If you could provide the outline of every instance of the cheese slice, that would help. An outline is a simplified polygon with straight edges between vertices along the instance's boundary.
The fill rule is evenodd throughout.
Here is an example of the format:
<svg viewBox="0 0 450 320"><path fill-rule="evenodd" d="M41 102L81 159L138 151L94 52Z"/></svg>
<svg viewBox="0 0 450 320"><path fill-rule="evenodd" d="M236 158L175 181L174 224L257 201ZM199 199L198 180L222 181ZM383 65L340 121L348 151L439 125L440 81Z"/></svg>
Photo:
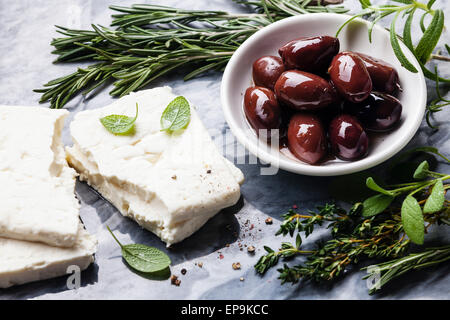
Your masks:
<svg viewBox="0 0 450 320"><path fill-rule="evenodd" d="M66 164L64 148L61 141L61 133L68 110L55 110L38 107L6 106L0 106L0 184L1 188L0 197L0 237L12 238L22 240L43 242L55 246L70 247L75 244L78 231L79 217L79 204L74 195L76 172Z"/></svg>
<svg viewBox="0 0 450 320"><path fill-rule="evenodd" d="M160 118L167 105L176 97L168 86L130 94L103 108L84 111L77 114L70 127L74 146L66 149L69 163L80 173L80 179L86 181L115 206L125 216L132 218L145 228L153 232L169 245L181 241L196 231L221 209L235 204L240 196L240 185L243 181L243 173L220 154L191 104L191 120L186 129L172 134L161 131ZM107 131L100 122L99 118L112 114L134 116L137 102L139 107L139 113L135 126L134 135L116 136Z"/></svg>
<svg viewBox="0 0 450 320"><path fill-rule="evenodd" d="M50 246L42 243L17 240L4 238L0 238L0 288L5 288L20 284L62 276L67 274L67 270L69 266L78 266L81 271L86 269L94 260L94 254L96 250L97 242L95 238L89 235L87 231L82 228L79 224L77 240L72 248L65 248Z"/></svg>

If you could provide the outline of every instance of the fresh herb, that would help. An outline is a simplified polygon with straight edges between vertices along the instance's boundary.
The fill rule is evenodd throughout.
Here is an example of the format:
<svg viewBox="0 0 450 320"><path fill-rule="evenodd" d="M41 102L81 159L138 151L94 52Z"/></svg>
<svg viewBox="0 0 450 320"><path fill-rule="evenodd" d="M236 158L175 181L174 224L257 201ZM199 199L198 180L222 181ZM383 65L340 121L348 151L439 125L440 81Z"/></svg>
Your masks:
<svg viewBox="0 0 450 320"><path fill-rule="evenodd" d="M405 232L411 240L413 242L417 244L423 244L425 231L423 215L422 210L417 200L412 196L408 195L403 202L401 209L401 214L403 227Z"/></svg>
<svg viewBox="0 0 450 320"><path fill-rule="evenodd" d="M112 82L115 88L109 93L113 96L122 96L142 88L161 76L182 68L188 71L183 79L188 80L212 70L222 71L233 53L247 38L260 29L274 22L290 16L320 12L346 13L348 10L341 6L324 6L337 1L283 0L235 0L254 11L246 14L234 14L221 11L209 11L187 10L155 5L109 6L118 14L113 14L112 28L92 25L92 30L76 30L57 26L57 31L65 37L53 39L51 44L56 49L52 52L57 55L56 62L71 62L94 61L95 63L47 83L44 88L34 90L42 94L40 102L50 101L51 108L61 108L79 93L86 95ZM425 76L436 82L438 96L427 107L426 119L430 127L438 128L431 123L431 116L446 106L450 105L450 101L443 98L439 91L439 82L450 83L450 79L440 77L436 69L434 72L424 67L428 60L433 59L450 62L450 57L433 52L441 36L444 25L444 14L442 10L435 10L431 8L435 1L431 0L426 3L410 0L393 0L400 5L390 4L375 6L368 0L360 0L362 10L346 22L337 32L354 19L362 17L372 21L369 31L369 40L372 39L373 26L382 19L388 16L393 16L390 30L392 46L397 57L404 67L413 72L417 70L406 57L400 46L396 27L399 17L406 17L401 39L417 58ZM423 35L415 47L412 42L411 27L414 15L422 14L420 19ZM432 16L431 22L425 27L426 16ZM450 55L450 45L444 45Z"/></svg>
<svg viewBox="0 0 450 320"><path fill-rule="evenodd" d="M431 123L430 117L435 113L442 110L443 107L450 105L450 101L442 97L439 91L439 82L450 83L450 78L444 78L440 77L436 68L432 71L425 66L430 59L437 59L443 61L450 61L450 57L432 52L435 50L444 29L444 12L439 9L431 9L436 0L430 0L425 3L413 0L393 0L392 2L397 4L372 5L370 0L359 0L363 10L348 20L337 30L337 36L345 26L358 17L363 17L371 21L371 25L368 29L369 42L372 40L372 32L374 25L383 19L389 16L393 16L390 26L390 39L391 45L395 54L402 66L414 73L419 72L407 58L400 45L400 39L416 58L425 76L426 77L436 82L437 98L432 101L427 107L427 115L426 113L427 124L432 128L438 128ZM422 34L415 47L412 41L412 32L411 27L413 20L420 12L420 22ZM403 32L401 36L396 32L396 26L400 17L404 17L404 23ZM425 26L425 17L432 16L431 20L427 26ZM445 44L446 49L449 49L449 45ZM450 50L447 50L449 55Z"/></svg>
<svg viewBox="0 0 450 320"><path fill-rule="evenodd" d="M155 248L140 244L134 244L122 245L107 225L108 230L121 248L123 258L131 268L139 272L144 273L153 273L158 272L164 270L170 266L171 262L170 258L163 252Z"/></svg>
<svg viewBox="0 0 450 320"><path fill-rule="evenodd" d="M136 119L138 115L138 105L136 102L136 114L134 118L123 115L114 115L116 114L106 116L100 119L100 121L105 128L110 132L116 135L127 135L133 132Z"/></svg>
<svg viewBox="0 0 450 320"><path fill-rule="evenodd" d="M163 112L160 120L162 131L173 132L186 128L190 121L190 107L188 101L182 96L178 96L172 101L171 101Z"/></svg>
<svg viewBox="0 0 450 320"><path fill-rule="evenodd" d="M391 259L388 262L378 265L383 285L407 271L422 268L448 260L450 253L447 247L423 249L420 253L409 254L410 243L423 244L428 228L433 225L450 225L450 202L445 199L445 190L450 189L450 184L445 184L450 176L430 170L430 166L423 161L417 167L413 179L421 179L399 185L383 186L375 182L373 178L367 178L365 185L377 194L355 204L348 211L334 204L328 204L306 213L300 213L295 210L290 210L283 216L283 220L276 234L296 236L295 245L284 241L278 251L265 246L267 253L259 259L255 267L256 271L261 274L278 264L281 258L286 261L298 255L307 255L305 263L290 266L286 264L278 270L282 283L289 282L295 283L302 279L321 281L333 280L344 274L348 267L369 259ZM315 227L327 225L331 239L316 241L316 249L303 251L301 234L307 237L314 232ZM416 148L414 152L428 151L438 155L445 159L436 149ZM399 159L406 159L404 155Z"/></svg>
<svg viewBox="0 0 450 320"><path fill-rule="evenodd" d="M385 211L394 200L406 195L403 200L401 208L401 216L406 234L415 244L423 244L424 232L423 213L432 213L442 211L445 202L443 181L450 180L450 175L443 174L429 170L429 165L427 161L423 161L417 168L414 173L413 178L420 181L397 185L390 189L381 188L372 178L368 178L366 183L367 187L379 193L364 201L364 205L363 216L367 217L376 215ZM423 210L415 196L419 196L424 204Z"/></svg>
<svg viewBox="0 0 450 320"><path fill-rule="evenodd" d="M444 262L450 260L450 245L433 248L428 248L421 252L417 253L412 253L401 258L363 268L363 270L367 270L368 274L363 279L372 278L379 280L368 290L371 295L394 279L407 272L430 267Z"/></svg>
<svg viewBox="0 0 450 320"><path fill-rule="evenodd" d="M114 89L109 93L113 96L122 96L140 89L165 74L182 69L186 73L184 79L188 80L212 70L222 71L236 49L249 37L257 31L273 22L294 15L319 12L345 13L349 11L340 6L324 6L310 0L255 0L257 1L235 1L249 8L254 12L242 14L236 14L219 11L207 11L185 10L163 6L144 4L134 5L130 7L109 6L118 13L113 15L112 28L94 25L91 30L75 30L57 26L57 31L64 37L54 39L51 44L56 49L52 52L57 55L56 62L80 62L93 61L91 65L78 69L73 73L51 81L35 91L42 93L41 102L50 101L51 108L61 108L78 94L90 94L113 81Z"/></svg>

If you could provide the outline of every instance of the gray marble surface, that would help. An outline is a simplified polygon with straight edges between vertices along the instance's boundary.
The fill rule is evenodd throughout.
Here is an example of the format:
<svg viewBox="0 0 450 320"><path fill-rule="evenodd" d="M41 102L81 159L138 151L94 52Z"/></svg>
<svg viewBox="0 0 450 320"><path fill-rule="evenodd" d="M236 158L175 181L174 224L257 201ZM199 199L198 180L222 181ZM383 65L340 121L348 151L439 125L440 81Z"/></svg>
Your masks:
<svg viewBox="0 0 450 320"><path fill-rule="evenodd" d="M83 183L77 183L76 193L82 204L81 215L87 229L99 239L99 245L95 263L82 274L82 286L76 290L67 290L65 277L23 285L0 291L0 299L256 299L450 299L450 264L407 275L394 283L380 295L368 296L365 281L361 280L364 272L353 269L343 280L330 284L317 285L306 282L295 285L280 285L276 270L271 270L262 278L254 272L253 266L262 252L262 245L278 247L283 239L274 236L282 214L295 203L302 208L310 209L329 200L328 186L333 179L297 175L282 171L273 176L260 176L260 165L238 165L247 177L242 189L242 198L240 204L221 212L190 238L175 246L168 251L173 262L172 273L180 276L181 287L172 286L169 280L161 281L143 278L129 270L122 261L119 248L105 229L106 224L112 227L121 241L141 243L164 249L164 245L156 236L142 229L134 222L121 216L116 209ZM68 64L52 65L50 39L56 36L53 25L87 28L92 22L109 25L111 11L106 8L110 3L127 5L140 1L74 0L0 0L0 104L19 105L37 105L40 96L32 91L47 81L70 72L75 66ZM220 73L211 74L185 83L175 75L154 82L152 86L171 85L179 95L185 95L198 106L200 116L213 137L228 129L220 107ZM450 155L450 109L439 113L438 120L442 130L433 133L424 123L409 146L428 145L439 147L442 152ZM193 9L222 9L237 12L246 10L228 0L153 0L148 2ZM110 103L112 99L106 90L92 99L75 98L68 106L72 115L81 110L100 107ZM449 242L448 230L434 229L429 238L431 242ZM450 3L446 0L438 0L437 5L445 8L447 18L446 25L450 27ZM244 250L240 252L238 244L256 246L256 255L251 256ZM440 65L440 73L450 77L450 63ZM357 1L347 0L346 7L358 10ZM66 127L63 137L65 144L72 144ZM263 221L269 216L274 217L274 224L268 227ZM234 271L231 266L233 262L241 262L242 270ZM311 244L320 234L307 239L306 245ZM179 275L182 268L188 269L185 276ZM223 139L217 139L219 147L223 147ZM450 39L448 29L442 38ZM448 172L448 167L441 164L440 169ZM430 85L429 98L433 98L433 90ZM197 261L204 263L202 268L196 266ZM225 139L226 143L233 144L233 139ZM383 164L376 169L383 171Z"/></svg>

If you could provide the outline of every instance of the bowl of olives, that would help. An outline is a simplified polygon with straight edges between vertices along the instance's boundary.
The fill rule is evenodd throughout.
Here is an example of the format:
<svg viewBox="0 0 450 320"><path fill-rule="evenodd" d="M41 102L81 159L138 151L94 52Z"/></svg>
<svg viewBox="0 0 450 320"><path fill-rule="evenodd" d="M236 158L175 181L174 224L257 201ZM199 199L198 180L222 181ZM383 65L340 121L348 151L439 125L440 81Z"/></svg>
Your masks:
<svg viewBox="0 0 450 320"><path fill-rule="evenodd" d="M368 37L369 22L359 19L352 20L335 38L336 31L351 17L343 14L318 13L291 17L276 22L260 30L246 40L234 53L225 70L221 87L221 100L225 118L236 138L252 153L264 162L288 171L306 175L329 176L349 174L370 168L390 158L402 149L412 138L420 126L426 107L426 83L422 72L412 73L401 66L390 44L389 33L381 27L373 27L371 43ZM401 43L407 59L420 71L420 66L412 53Z"/></svg>

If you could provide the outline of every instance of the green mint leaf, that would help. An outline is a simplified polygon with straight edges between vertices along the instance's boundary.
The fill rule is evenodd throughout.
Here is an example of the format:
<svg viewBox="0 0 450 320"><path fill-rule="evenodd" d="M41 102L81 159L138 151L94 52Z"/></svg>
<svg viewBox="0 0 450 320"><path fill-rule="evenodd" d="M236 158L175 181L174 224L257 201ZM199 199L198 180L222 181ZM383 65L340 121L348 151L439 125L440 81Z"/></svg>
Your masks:
<svg viewBox="0 0 450 320"><path fill-rule="evenodd" d="M405 232L412 242L421 245L424 241L424 235L425 231L423 215L420 205L414 197L410 195L408 195L403 202L401 210L401 214L402 222Z"/></svg>
<svg viewBox="0 0 450 320"><path fill-rule="evenodd" d="M401 64L404 67L409 71L414 73L418 72L416 68L409 61L405 56L401 49L397 35L395 29L395 25L398 15L400 11L398 11L396 15L392 21L390 31L390 37L391 45L393 49L394 53Z"/></svg>
<svg viewBox="0 0 450 320"><path fill-rule="evenodd" d="M383 188L376 183L372 177L368 177L366 181L366 186L372 190L381 193L385 195L391 196L395 196L395 192L387 190Z"/></svg>
<svg viewBox="0 0 450 320"><path fill-rule="evenodd" d="M127 135L133 132L134 128L134 125L138 115L138 105L136 102L136 114L134 118L123 115L114 115L116 114L106 116L100 119L100 121L105 128L111 133L115 135Z"/></svg>
<svg viewBox="0 0 450 320"><path fill-rule="evenodd" d="M162 114L160 122L161 124L162 131L174 132L175 131L186 128L190 121L190 107L188 101L184 97L180 96L170 102Z"/></svg>
<svg viewBox="0 0 450 320"><path fill-rule="evenodd" d="M140 244L134 244L122 245L108 226L106 227L121 248L123 258L127 263L130 267L136 271L143 273L152 273L159 272L166 269L170 266L171 262L170 258L166 254L160 250L156 248Z"/></svg>
<svg viewBox="0 0 450 320"><path fill-rule="evenodd" d="M427 161L426 160L419 164L413 175L413 178L417 180L421 180L425 179L428 175L429 165Z"/></svg>
<svg viewBox="0 0 450 320"><path fill-rule="evenodd" d="M366 199L363 203L363 210L362 215L365 217L369 217L374 216L382 212L387 209L394 199L394 197L392 196L387 195L383 194L379 194Z"/></svg>
<svg viewBox="0 0 450 320"><path fill-rule="evenodd" d="M442 10L436 10L434 14L431 22L427 29L426 29L415 50L417 58L419 59L419 61L425 64L430 56L433 50L436 46L443 30L444 24L444 15Z"/></svg>
<svg viewBox="0 0 450 320"><path fill-rule="evenodd" d="M437 180L432 189L432 191L423 208L424 213L434 213L440 211L443 207L445 199L445 193L444 186L442 180L438 179L440 180Z"/></svg>

